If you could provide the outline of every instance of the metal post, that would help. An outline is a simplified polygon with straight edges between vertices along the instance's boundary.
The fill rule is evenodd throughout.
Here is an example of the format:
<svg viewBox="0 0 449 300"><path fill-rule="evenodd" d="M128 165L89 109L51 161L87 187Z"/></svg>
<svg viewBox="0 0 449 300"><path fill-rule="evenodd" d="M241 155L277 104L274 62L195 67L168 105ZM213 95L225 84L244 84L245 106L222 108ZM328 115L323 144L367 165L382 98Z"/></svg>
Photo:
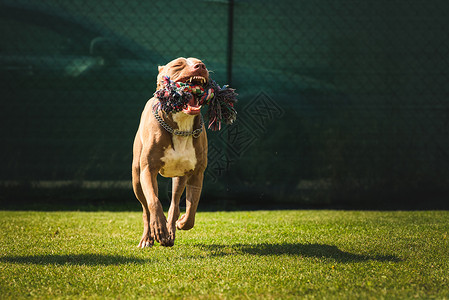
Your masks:
<svg viewBox="0 0 449 300"><path fill-rule="evenodd" d="M233 32L234 10L234 0L228 0L228 26L227 47L227 84L231 86L232 86L232 69L233 47Z"/></svg>
<svg viewBox="0 0 449 300"><path fill-rule="evenodd" d="M232 70L233 60L232 62L233 56L233 39L234 31L233 27L234 23L234 0L228 0L228 21L227 44L227 80L226 84L230 85L232 88ZM225 194L227 194L230 190L230 179L228 174L224 174L224 183L226 187ZM230 144L229 130L227 133L227 143L225 147L224 152L227 161L229 159L229 142ZM227 199L224 199L223 206L225 210L227 206ZM226 166L226 171L228 171L229 165Z"/></svg>

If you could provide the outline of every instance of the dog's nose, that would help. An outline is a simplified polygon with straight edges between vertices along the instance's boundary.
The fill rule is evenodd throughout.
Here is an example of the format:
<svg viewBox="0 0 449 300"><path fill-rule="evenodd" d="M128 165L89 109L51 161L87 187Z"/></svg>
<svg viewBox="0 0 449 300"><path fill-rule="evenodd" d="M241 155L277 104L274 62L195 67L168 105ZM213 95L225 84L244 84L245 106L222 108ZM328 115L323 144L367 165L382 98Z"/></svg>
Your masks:
<svg viewBox="0 0 449 300"><path fill-rule="evenodd" d="M196 70L197 69L206 69L206 67L204 63L197 63L192 67Z"/></svg>

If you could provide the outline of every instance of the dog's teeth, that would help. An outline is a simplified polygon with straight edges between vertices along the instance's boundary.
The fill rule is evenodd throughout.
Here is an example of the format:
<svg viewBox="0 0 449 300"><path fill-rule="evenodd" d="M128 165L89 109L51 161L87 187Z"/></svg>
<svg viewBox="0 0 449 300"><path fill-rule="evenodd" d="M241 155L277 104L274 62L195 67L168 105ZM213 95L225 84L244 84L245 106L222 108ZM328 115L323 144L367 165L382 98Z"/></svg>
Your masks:
<svg viewBox="0 0 449 300"><path fill-rule="evenodd" d="M201 83L206 83L206 79L202 76L193 76L191 77L186 81L192 83L193 81L197 81Z"/></svg>

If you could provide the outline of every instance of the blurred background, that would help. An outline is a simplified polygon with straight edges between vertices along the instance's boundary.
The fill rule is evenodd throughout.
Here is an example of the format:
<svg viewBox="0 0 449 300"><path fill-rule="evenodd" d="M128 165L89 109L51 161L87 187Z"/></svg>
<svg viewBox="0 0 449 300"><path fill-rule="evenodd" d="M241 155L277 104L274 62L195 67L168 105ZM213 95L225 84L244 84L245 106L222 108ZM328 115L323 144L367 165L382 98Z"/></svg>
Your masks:
<svg viewBox="0 0 449 300"><path fill-rule="evenodd" d="M179 56L201 58L219 84L229 84L239 92L238 122L217 132L209 132L209 161L200 208L214 207L218 209L298 207L431 208L448 208L449 180L449 2L441 0L430 1L332 1L328 0L306 1L281 0L275 1L196 1L72 0L10 1L0 0L0 162L0 200L3 208L16 206L25 209L38 203L86 205L123 205L140 210L131 188L132 144L142 109L155 90L157 67ZM160 178L160 198L166 205L171 194L169 180Z"/></svg>

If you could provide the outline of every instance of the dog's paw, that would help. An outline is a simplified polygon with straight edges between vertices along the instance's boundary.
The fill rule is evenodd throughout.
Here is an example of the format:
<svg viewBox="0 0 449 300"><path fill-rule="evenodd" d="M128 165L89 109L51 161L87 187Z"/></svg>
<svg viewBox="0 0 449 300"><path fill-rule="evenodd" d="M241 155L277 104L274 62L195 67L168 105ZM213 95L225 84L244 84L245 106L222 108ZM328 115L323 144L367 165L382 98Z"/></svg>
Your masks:
<svg viewBox="0 0 449 300"><path fill-rule="evenodd" d="M169 247L173 247L174 245L174 240L170 239L169 239L163 244L161 243L162 246Z"/></svg>
<svg viewBox="0 0 449 300"><path fill-rule="evenodd" d="M168 230L167 230L165 217L161 218L155 218L150 222L150 226L151 232L157 242L159 242L162 246L166 246L167 245L169 241L169 237Z"/></svg>
<svg viewBox="0 0 449 300"><path fill-rule="evenodd" d="M171 247L174 246L175 239L176 227L175 225L171 225L167 223L168 233L168 238L166 244L163 246L167 246Z"/></svg>
<svg viewBox="0 0 449 300"><path fill-rule="evenodd" d="M183 214L180 219L176 221L176 228L179 230L189 230L193 228L194 226L194 218L188 218L186 214Z"/></svg>
<svg viewBox="0 0 449 300"><path fill-rule="evenodd" d="M181 216L181 218L176 221L176 227L178 230L182 230L182 221L185 217L185 214Z"/></svg>
<svg viewBox="0 0 449 300"><path fill-rule="evenodd" d="M152 247L154 244L154 239L147 234L145 236L145 233L142 237L140 242L137 247L142 249L145 248Z"/></svg>

